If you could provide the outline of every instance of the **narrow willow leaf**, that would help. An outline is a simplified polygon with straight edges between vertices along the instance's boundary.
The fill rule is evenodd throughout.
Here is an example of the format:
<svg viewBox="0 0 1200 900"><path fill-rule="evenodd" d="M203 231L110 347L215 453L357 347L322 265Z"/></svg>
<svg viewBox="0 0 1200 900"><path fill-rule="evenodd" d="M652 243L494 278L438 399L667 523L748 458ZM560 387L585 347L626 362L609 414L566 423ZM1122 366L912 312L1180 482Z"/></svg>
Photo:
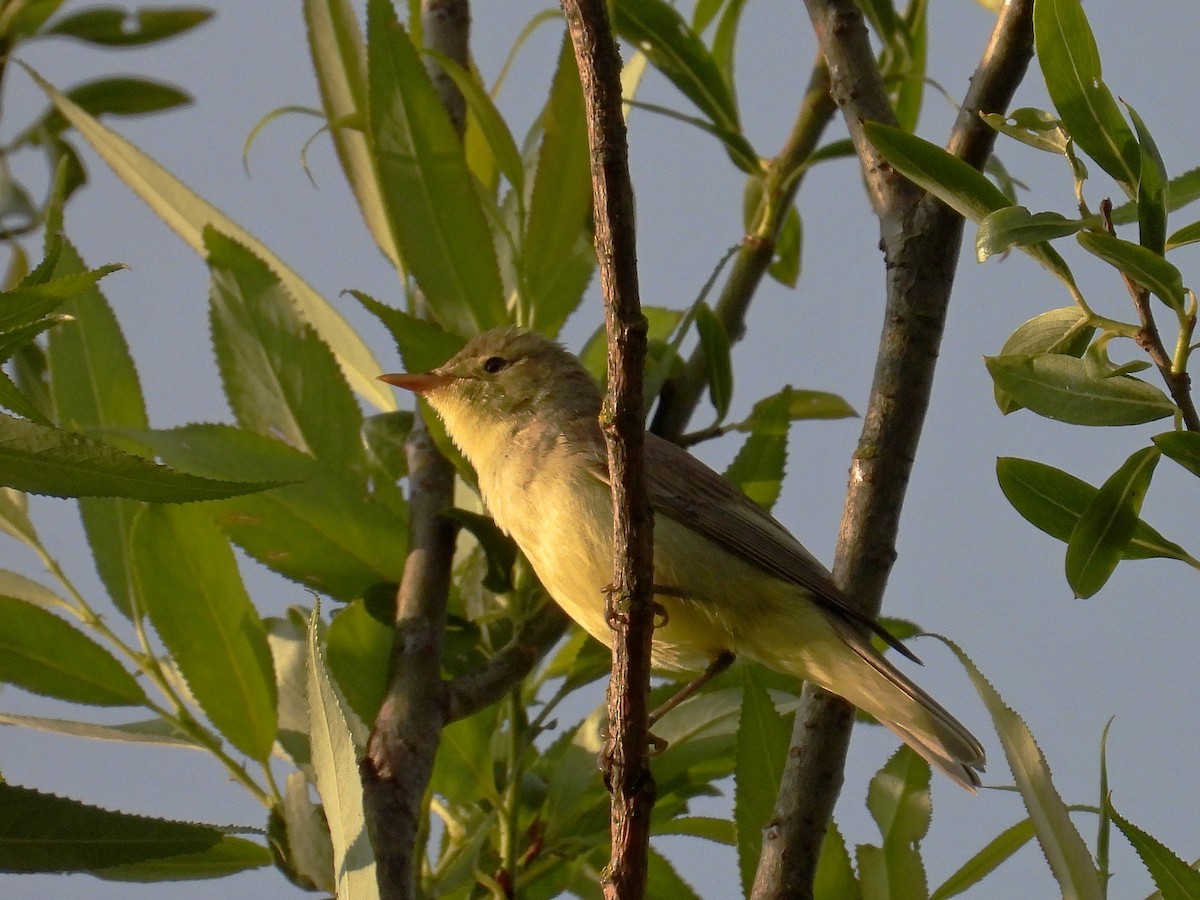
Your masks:
<svg viewBox="0 0 1200 900"><path fill-rule="evenodd" d="M845 842L832 818L828 824L814 878L813 896L817 898L861 898L861 889Z"/></svg>
<svg viewBox="0 0 1200 900"><path fill-rule="evenodd" d="M1027 818L1000 833L951 875L930 895L929 900L947 900L965 892L982 881L1001 864L1006 861L1036 836L1032 819Z"/></svg>
<svg viewBox="0 0 1200 900"><path fill-rule="evenodd" d="M1046 464L1024 459L1002 457L997 460L997 477L1003 493L1016 510L1034 526L1065 543L1069 540L1080 518L1096 497L1098 489L1076 477ZM1124 554L1125 559L1169 558L1190 561L1191 557L1178 545L1166 539L1139 518Z"/></svg>
<svg viewBox="0 0 1200 900"><path fill-rule="evenodd" d="M1157 447L1152 446L1136 451L1101 487L1076 524L1069 539L1066 554L1066 577L1077 597L1086 598L1093 596L1105 584L1118 563L1123 557L1135 529L1142 504L1160 454Z"/></svg>
<svg viewBox="0 0 1200 900"><path fill-rule="evenodd" d="M364 602L360 599L352 602L333 616L326 635L326 655L328 668L340 687L345 700L363 722L374 722L387 692L388 674L395 629L379 622L367 610Z"/></svg>
<svg viewBox="0 0 1200 900"><path fill-rule="evenodd" d="M656 825L654 831L656 835L667 834L697 837L720 844L731 846L736 844L735 824L727 819L702 816L684 816Z"/></svg>
<svg viewBox="0 0 1200 900"><path fill-rule="evenodd" d="M1194 474L1200 477L1200 434L1193 432L1169 432L1152 437L1153 441L1161 452Z"/></svg>
<svg viewBox="0 0 1200 900"><path fill-rule="evenodd" d="M287 856L298 872L311 881L315 887L333 894L336 888L331 837L320 808L311 801L308 779L300 772L291 772L287 776L281 814L285 824L289 851Z"/></svg>
<svg viewBox="0 0 1200 900"><path fill-rule="evenodd" d="M245 483L204 478L174 470L76 433L48 427L0 414L0 468L4 485L24 492L61 497L101 496L123 497L152 502L179 503L222 498L276 487L280 482Z"/></svg>
<svg viewBox="0 0 1200 900"><path fill-rule="evenodd" d="M1138 206L1139 242L1141 246L1160 256L1165 252L1167 213L1167 189L1168 177L1165 164L1149 130L1140 116L1133 107L1124 103L1137 132L1140 155L1140 163L1136 202Z"/></svg>
<svg viewBox="0 0 1200 900"><path fill-rule="evenodd" d="M901 746L871 780L867 798L867 806L880 831L885 847L892 843L911 845L917 844L927 835L931 817L931 803L929 793L931 774L929 766L909 748Z"/></svg>
<svg viewBox="0 0 1200 900"><path fill-rule="evenodd" d="M282 756L307 773L311 773L311 752L309 744L310 725L307 698L307 610L292 606L285 617L269 617L264 620L276 675L278 723L276 754Z"/></svg>
<svg viewBox="0 0 1200 900"><path fill-rule="evenodd" d="M742 13L746 5L746 0L730 0L724 7L711 43L711 56L722 76L724 83L728 85L736 101L735 54L737 43L737 35ZM693 26L698 33L703 30L697 23Z"/></svg>
<svg viewBox="0 0 1200 900"><path fill-rule="evenodd" d="M284 285L258 257L234 241L208 228L204 235L212 281L210 312L213 342L227 398L240 424L246 429L284 441L332 466L354 471L365 463L361 439L362 414L326 344L298 315Z"/></svg>
<svg viewBox="0 0 1200 900"><path fill-rule="evenodd" d="M375 876L375 861L366 832L361 783L358 772L358 755L351 728L325 663L319 636L319 602L310 615L307 638L308 695L311 723L310 737L316 784L332 839L334 868L338 900L360 900L379 897Z"/></svg>
<svg viewBox="0 0 1200 900"><path fill-rule="evenodd" d="M74 86L64 96L93 118L109 115L132 116L164 111L188 105L193 101L191 95L173 85L153 80L130 77L105 77ZM15 139L15 145L44 141L47 136L55 137L70 127L70 122L56 107L51 106L46 112Z"/></svg>
<svg viewBox="0 0 1200 900"><path fill-rule="evenodd" d="M507 315L493 240L458 137L409 36L396 19L393 5L387 0L370 0L368 7L368 118L372 152L388 218L403 260L424 293L432 314L446 329L467 336L505 323Z"/></svg>
<svg viewBox="0 0 1200 900"><path fill-rule="evenodd" d="M736 827L738 864L744 896L750 896L762 848L763 830L772 817L790 741L791 729L788 723L776 710L765 687L757 677L753 667L743 667L743 699L736 738L734 820Z"/></svg>
<svg viewBox="0 0 1200 900"><path fill-rule="evenodd" d="M42 717L0 713L0 724L17 726L52 734L90 739L202 750L208 749L193 738L177 730L175 726L161 718L115 725L109 725Z"/></svg>
<svg viewBox="0 0 1200 900"><path fill-rule="evenodd" d="M363 129L340 123L364 122L367 103L366 51L362 34L350 0L304 0L304 11L310 53L326 118L331 124L330 133L340 164L355 197L362 217L378 247L397 269L401 267L399 252L391 233L367 139Z"/></svg>
<svg viewBox="0 0 1200 900"><path fill-rule="evenodd" d="M146 702L146 695L130 673L104 648L71 624L38 606L15 599L0 596L0 681L8 682L35 693L75 703L105 706L137 705Z"/></svg>
<svg viewBox="0 0 1200 900"><path fill-rule="evenodd" d="M788 209L775 240L774 256L768 267L768 274L778 282L788 287L795 288L801 272L801 267L803 232L802 222L798 211L794 205Z"/></svg>
<svg viewBox="0 0 1200 900"><path fill-rule="evenodd" d="M838 395L826 392L793 388L788 391L789 395L788 418L792 421L812 419L836 419L854 417L858 415L845 399ZM748 417L737 425L737 430L744 432L753 431L759 415L769 407L775 394L756 403Z"/></svg>
<svg viewBox="0 0 1200 900"><path fill-rule="evenodd" d="M474 715L451 723L443 729L429 789L457 804L493 803L499 800L500 795L496 785L494 743L501 726L500 715L496 703Z"/></svg>
<svg viewBox="0 0 1200 900"><path fill-rule="evenodd" d="M1095 232L1081 232L1075 236L1080 244L1087 250L1115 267L1136 282L1155 294L1173 309L1180 310L1184 303L1184 290L1181 271L1162 256L1144 247L1107 234Z"/></svg>
<svg viewBox="0 0 1200 900"><path fill-rule="evenodd" d="M1095 328L1086 324L1086 318L1078 306L1070 306L1047 311L1026 321L1011 334L1001 349L1000 356L1034 356L1050 353L1082 357L1095 332ZM1000 411L1006 415L1023 407L997 384L994 388L995 401Z"/></svg>
<svg viewBox="0 0 1200 900"><path fill-rule="evenodd" d="M1040 109L1024 107L1012 111L1006 115L995 113L989 113L982 116L985 122L994 129L1031 147L1063 156L1067 156L1070 137L1062 127L1061 121L1050 113Z"/></svg>
<svg viewBox="0 0 1200 900"><path fill-rule="evenodd" d="M1040 845L1063 895L1085 900L1102 900L1103 892L1099 876L1084 840L1070 820L1068 808L1054 786L1046 760L1024 720L1010 708L964 652L949 639L940 638L958 656L990 714Z"/></svg>
<svg viewBox="0 0 1200 900"><path fill-rule="evenodd" d="M35 80L72 125L119 177L198 253L204 253L202 235L204 227L210 226L242 244L266 263L279 277L296 301L301 313L331 347L353 388L381 410L396 409L395 397L374 379L380 369L369 349L334 308L279 258L260 242L136 147L89 115L32 71Z"/></svg>
<svg viewBox="0 0 1200 900"><path fill-rule="evenodd" d="M270 866L274 860L270 851L262 844L229 834L224 834L218 844L201 851L149 859L101 869L90 873L103 880L140 883L153 882L172 882L222 878L251 869Z"/></svg>
<svg viewBox="0 0 1200 900"><path fill-rule="evenodd" d="M74 324L51 333L46 350L51 394L58 424L83 430L123 428L145 429L148 422L143 394L133 358L117 318L96 283L87 286L60 309L74 318ZM80 512L97 570L116 608L131 617L130 528L140 504L124 497L81 497ZM87 268L71 242L60 237L54 273L57 278L79 278ZM121 450L148 457L138 442L110 435L105 439Z"/></svg>
<svg viewBox="0 0 1200 900"><path fill-rule="evenodd" d="M1196 222L1182 228L1171 234L1166 240L1165 246L1167 250L1173 249L1200 241L1200 222Z"/></svg>
<svg viewBox="0 0 1200 900"><path fill-rule="evenodd" d="M229 543L201 510L190 507L151 506L142 511L134 525L132 538L136 593L141 608L145 609L192 693L214 726L239 750L256 760L266 760L276 737L276 702L275 679L265 629L244 587Z"/></svg>
<svg viewBox="0 0 1200 900"><path fill-rule="evenodd" d="M710 398L717 414L717 422L723 421L728 412L733 390L733 374L730 339L722 323L706 304L701 303L696 306L696 326L703 351Z"/></svg>
<svg viewBox="0 0 1200 900"><path fill-rule="evenodd" d="M0 530L16 540L38 551L43 547L28 514L28 502L24 494L17 490L0 485Z"/></svg>
<svg viewBox="0 0 1200 900"><path fill-rule="evenodd" d="M984 358L988 369L997 386L1019 403L1042 416L1071 424L1101 426L1140 424L1171 416L1176 407L1161 390L1143 381L1125 375L1098 379L1086 361L1061 354L1041 354L1033 356L1020 354Z"/></svg>
<svg viewBox="0 0 1200 900"><path fill-rule="evenodd" d="M442 515L461 526L477 540L487 559L487 572L483 579L483 586L495 593L507 593L513 590L512 569L517 557L517 548L515 542L499 528L491 517L455 507L445 511Z"/></svg>
<svg viewBox="0 0 1200 900"><path fill-rule="evenodd" d="M436 324L387 305L361 292L351 290L352 295L387 327L395 342L408 372L426 372L443 364L463 346L463 338L448 332Z"/></svg>
<svg viewBox="0 0 1200 900"><path fill-rule="evenodd" d="M66 611L74 611L75 607L52 590L19 573L0 568L0 596L32 603L47 609L56 609Z"/></svg>
<svg viewBox="0 0 1200 900"><path fill-rule="evenodd" d="M976 257L979 262L984 262L992 255L1005 252L1013 246L1037 243L1076 233L1088 225L1084 220L1069 219L1056 212L1030 213L1024 206L1009 206L988 214L980 223L976 238Z"/></svg>
<svg viewBox="0 0 1200 900"><path fill-rule="evenodd" d="M962 160L933 144L918 137L876 122L864 123L865 134L885 160L903 175L969 220L979 223L990 213L1012 205L1010 199L981 173ZM1074 287L1074 278L1062 257L1045 243L1021 245L1021 249L1070 287Z"/></svg>
<svg viewBox="0 0 1200 900"><path fill-rule="evenodd" d="M254 495L252 501L215 503L209 510L214 522L238 545L269 568L308 587L341 599L351 599L376 582L400 581L404 555L397 550L408 541L405 508L396 508L376 494L368 493L359 477L323 466L282 442L224 425L194 425L172 430L141 433L140 437L169 463L202 474L224 473L251 479L270 472L298 483Z"/></svg>
<svg viewBox="0 0 1200 900"><path fill-rule="evenodd" d="M1107 795L1105 801L1108 814L1135 850L1150 874L1163 900L1197 900L1200 896L1200 872L1193 868L1160 841L1128 820L1114 809Z"/></svg>
<svg viewBox="0 0 1200 900"><path fill-rule="evenodd" d="M147 8L131 11L110 7L95 7L64 16L46 30L44 34L71 37L88 43L113 47L133 46L161 41L180 35L205 23L214 15L212 10L199 7Z"/></svg>
<svg viewBox="0 0 1200 900"><path fill-rule="evenodd" d="M528 313L530 327L548 334L556 334L567 317L577 308L595 263L590 239L592 198L589 153L583 97L570 37L564 36L552 85L540 119L542 138L537 153L521 250L522 302ZM569 291L562 281L571 275ZM574 271L582 265L583 277ZM575 250L582 243L582 255Z"/></svg>
<svg viewBox="0 0 1200 900"><path fill-rule="evenodd" d="M1034 12L1034 30L1036 53L1054 105L1072 139L1132 196L1138 183L1138 149L1136 141L1103 79L1099 52L1080 0L1040 0Z"/></svg>
<svg viewBox="0 0 1200 900"><path fill-rule="evenodd" d="M727 479L738 487L768 512L778 498L786 468L790 397L790 387L780 392L766 399L756 415L754 428L724 474Z"/></svg>
<svg viewBox="0 0 1200 900"><path fill-rule="evenodd" d="M11 873L92 872L117 865L204 851L218 844L225 836L219 829L206 825L151 818L106 810L77 801L0 782L0 871Z"/></svg>
<svg viewBox="0 0 1200 900"><path fill-rule="evenodd" d="M739 118L731 89L708 50L675 9L662 0L619 0L615 7L614 24L619 34L644 52L652 64L717 125L735 132L740 132Z"/></svg>
<svg viewBox="0 0 1200 900"><path fill-rule="evenodd" d="M701 900L701 895L686 881L682 877L668 859L651 846L648 851L647 866L647 876L648 888L645 900Z"/></svg>

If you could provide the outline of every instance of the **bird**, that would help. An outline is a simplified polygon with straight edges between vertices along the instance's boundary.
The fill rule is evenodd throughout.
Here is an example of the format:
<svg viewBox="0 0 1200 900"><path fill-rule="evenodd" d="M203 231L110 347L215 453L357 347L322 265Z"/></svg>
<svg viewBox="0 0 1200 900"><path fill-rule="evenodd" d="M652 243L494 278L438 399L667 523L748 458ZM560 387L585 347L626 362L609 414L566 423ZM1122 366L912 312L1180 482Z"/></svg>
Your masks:
<svg viewBox="0 0 1200 900"><path fill-rule="evenodd" d="M973 793L979 785L986 753L969 730L872 646L874 633L915 661L915 655L848 600L826 568L774 517L684 448L648 432L644 444L647 490L654 513L654 593L662 615L652 638L652 664L660 670L692 673L717 670L735 658L749 659L832 692L876 718L936 768ZM428 372L381 375L380 380L420 395L444 423L446 432L475 470L483 502L498 527L513 539L550 595L583 630L611 648L613 637L604 596L613 576L613 516L606 447L599 422L603 396L600 385L569 350L542 335L510 326L493 329L472 338L446 363Z"/></svg>

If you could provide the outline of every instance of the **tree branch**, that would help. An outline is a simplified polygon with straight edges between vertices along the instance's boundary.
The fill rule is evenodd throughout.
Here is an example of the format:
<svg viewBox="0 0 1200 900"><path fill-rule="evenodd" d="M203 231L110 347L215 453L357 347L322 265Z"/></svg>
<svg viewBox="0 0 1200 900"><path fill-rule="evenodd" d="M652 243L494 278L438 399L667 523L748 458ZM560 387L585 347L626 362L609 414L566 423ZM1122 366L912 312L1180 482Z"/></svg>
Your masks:
<svg viewBox="0 0 1200 900"><path fill-rule="evenodd" d="M612 676L608 693L610 740L606 749L609 787L612 793L612 856L604 877L605 897L636 898L645 893L650 817L655 794L648 762L648 705L651 641L654 625L652 586L652 517L645 486L642 408L642 376L646 351L646 321L641 312L638 294L632 186L628 168L626 130L621 105L620 60L604 0L563 0L586 105L595 221L595 242L604 296L609 341L607 394L601 420L608 451L614 518L614 577L607 608L614 632Z"/></svg>
<svg viewBox="0 0 1200 900"><path fill-rule="evenodd" d="M764 213L757 227L744 236L728 277L714 308L715 313L733 342L740 340L745 331L745 318L751 301L774 256L776 238L803 180L807 162L837 108L830 97L829 71L822 57L818 57L791 131L778 155L767 164L763 178ZM706 364L702 348L698 348L688 360L682 373L669 379L664 386L651 430L667 439L675 440L682 434L695 411L707 383Z"/></svg>
<svg viewBox="0 0 1200 900"><path fill-rule="evenodd" d="M868 614L877 615L895 554L900 512L928 403L962 235L962 219L935 199L923 194L886 165L862 135L865 120L894 121L861 16L852 0L805 0L820 44L833 73L833 94L842 110L864 168L869 194L880 220L887 271L887 306L874 380L859 444L853 462L833 573L849 597ZM753 898L809 898L825 829L838 793L853 716L847 703L806 684L793 731L793 744L773 818L767 830ZM1010 0L1003 9L973 79L951 139L951 149L979 168L990 154L995 135L979 120L979 113L1003 111L1024 74L1032 49L1032 0Z"/></svg>
<svg viewBox="0 0 1200 900"><path fill-rule="evenodd" d="M441 659L456 529L441 513L453 505L455 470L439 453L419 414L405 447L409 470L409 548L402 580L397 593L396 620L387 693L372 730L360 768L367 828L377 862L377 880L382 900L407 900L416 896L421 863L417 850L426 792L430 779L444 721ZM468 64L469 3L465 0L424 0L422 20L425 39L464 66ZM461 137L465 124L464 101L451 80L443 76L432 78Z"/></svg>

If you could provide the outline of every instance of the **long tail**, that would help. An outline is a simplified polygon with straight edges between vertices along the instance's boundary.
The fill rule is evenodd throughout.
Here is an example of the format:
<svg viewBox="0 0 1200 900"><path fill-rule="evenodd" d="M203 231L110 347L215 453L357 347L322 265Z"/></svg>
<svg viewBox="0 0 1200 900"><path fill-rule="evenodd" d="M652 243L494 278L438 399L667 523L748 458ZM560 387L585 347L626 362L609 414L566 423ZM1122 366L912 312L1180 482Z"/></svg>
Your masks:
<svg viewBox="0 0 1200 900"><path fill-rule="evenodd" d="M809 639L785 649L775 642L773 646L760 648L754 655L767 664L809 680L840 696L871 715L892 731L930 763L966 789L974 792L980 784L978 772L984 768L986 752L972 733L934 699L877 652L867 639L854 626L820 616L830 628L819 639L813 640L811 617L807 621Z"/></svg>

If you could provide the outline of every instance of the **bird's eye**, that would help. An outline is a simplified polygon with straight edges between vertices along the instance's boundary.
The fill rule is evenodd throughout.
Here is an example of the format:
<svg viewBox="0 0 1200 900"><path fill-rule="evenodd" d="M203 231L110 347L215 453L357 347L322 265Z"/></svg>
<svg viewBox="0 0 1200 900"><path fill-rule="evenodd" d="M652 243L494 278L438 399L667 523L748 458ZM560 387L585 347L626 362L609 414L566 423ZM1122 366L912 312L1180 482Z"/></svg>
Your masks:
<svg viewBox="0 0 1200 900"><path fill-rule="evenodd" d="M508 360L502 357L496 356L492 356L485 360L482 365L483 370L490 374L496 374L508 365Z"/></svg>

